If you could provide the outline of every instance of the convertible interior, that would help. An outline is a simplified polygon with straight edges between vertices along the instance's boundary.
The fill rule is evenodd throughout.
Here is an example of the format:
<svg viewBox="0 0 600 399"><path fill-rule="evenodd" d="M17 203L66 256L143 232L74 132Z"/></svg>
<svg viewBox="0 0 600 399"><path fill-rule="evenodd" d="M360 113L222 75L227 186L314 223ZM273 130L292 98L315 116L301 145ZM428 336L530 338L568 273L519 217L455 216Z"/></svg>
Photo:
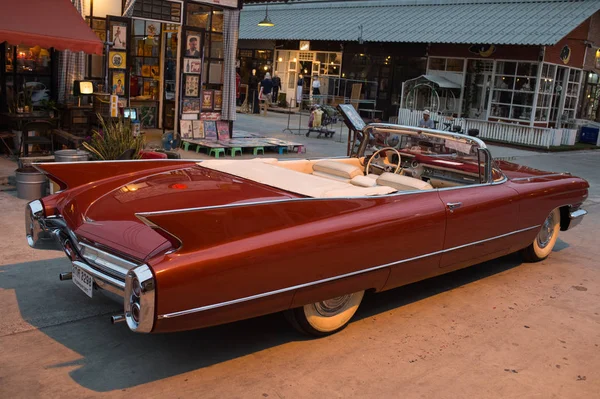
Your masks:
<svg viewBox="0 0 600 399"><path fill-rule="evenodd" d="M364 142L361 151L353 157L315 160L278 160L274 158L260 158L249 160L211 160L200 162L201 166L309 197L320 198L373 196L390 194L401 191L417 191L476 184L481 181L481 162L477 157L476 145L468 138L457 137L406 130L391 129L388 125L379 129L376 127L365 133L373 137L370 141L372 153L366 157L361 156L369 146Z"/></svg>

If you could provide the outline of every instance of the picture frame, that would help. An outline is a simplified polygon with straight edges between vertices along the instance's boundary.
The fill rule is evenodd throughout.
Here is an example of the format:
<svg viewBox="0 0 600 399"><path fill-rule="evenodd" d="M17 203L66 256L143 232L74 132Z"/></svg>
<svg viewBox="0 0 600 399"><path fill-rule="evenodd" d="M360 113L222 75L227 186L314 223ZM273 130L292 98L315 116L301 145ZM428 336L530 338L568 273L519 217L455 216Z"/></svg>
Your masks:
<svg viewBox="0 0 600 399"><path fill-rule="evenodd" d="M184 74L185 79L185 83L184 96L187 97L198 97L199 95L199 80L200 80L198 75L188 74Z"/></svg>
<svg viewBox="0 0 600 399"><path fill-rule="evenodd" d="M192 127L193 135L194 139L204 139L205 137L204 129L204 125L203 121L199 120L195 120L193 121L192 122Z"/></svg>
<svg viewBox="0 0 600 399"><path fill-rule="evenodd" d="M200 74L201 72L201 61L200 59L188 58L184 58L183 67L183 72L187 74Z"/></svg>
<svg viewBox="0 0 600 399"><path fill-rule="evenodd" d="M193 121L185 120L181 120L180 123L180 132L182 139L192 139L194 138L192 125Z"/></svg>
<svg viewBox="0 0 600 399"><path fill-rule="evenodd" d="M215 121L211 121L205 120L203 121L204 129L204 133L205 139L212 140L217 140L217 134L216 125Z"/></svg>
<svg viewBox="0 0 600 399"><path fill-rule="evenodd" d="M112 48L116 50L127 50L127 26L123 24L116 24L116 23L111 26L111 32L110 30L112 44L113 42Z"/></svg>
<svg viewBox="0 0 600 399"><path fill-rule="evenodd" d="M227 140L230 138L229 135L229 123L226 121L218 120L220 121L216 121L216 125L217 133L218 140Z"/></svg>
<svg viewBox="0 0 600 399"><path fill-rule="evenodd" d="M224 93L220 90L214 90L214 95L213 108L215 111L219 111L222 110L222 105L223 97L222 93Z"/></svg>
<svg viewBox="0 0 600 399"><path fill-rule="evenodd" d="M122 51L109 51L109 68L112 69L124 69L127 67L126 58L126 52Z"/></svg>
<svg viewBox="0 0 600 399"><path fill-rule="evenodd" d="M200 47L201 49L200 34L188 34L186 38L186 44L185 57L201 58L201 54Z"/></svg>
<svg viewBox="0 0 600 399"><path fill-rule="evenodd" d="M186 114L193 113L199 113L200 111L200 99L198 98L184 98L182 102L182 113Z"/></svg>
<svg viewBox="0 0 600 399"><path fill-rule="evenodd" d="M113 75L112 76L111 93L120 96L124 96L125 94L125 72L121 71L116 71L111 74Z"/></svg>
<svg viewBox="0 0 600 399"><path fill-rule="evenodd" d="M204 90L202 94L202 110L212 110L213 108L214 91L212 90Z"/></svg>

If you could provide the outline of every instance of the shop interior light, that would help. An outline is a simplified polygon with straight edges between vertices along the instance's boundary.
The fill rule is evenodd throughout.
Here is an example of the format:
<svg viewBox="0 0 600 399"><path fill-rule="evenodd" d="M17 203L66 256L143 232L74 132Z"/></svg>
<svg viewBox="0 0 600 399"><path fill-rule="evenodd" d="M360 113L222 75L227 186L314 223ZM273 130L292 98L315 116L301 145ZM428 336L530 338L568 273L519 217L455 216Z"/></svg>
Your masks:
<svg viewBox="0 0 600 399"><path fill-rule="evenodd" d="M269 18L268 13L268 6L267 4L266 9L265 18L257 24L259 25L257 26L266 27L271 27L275 25Z"/></svg>

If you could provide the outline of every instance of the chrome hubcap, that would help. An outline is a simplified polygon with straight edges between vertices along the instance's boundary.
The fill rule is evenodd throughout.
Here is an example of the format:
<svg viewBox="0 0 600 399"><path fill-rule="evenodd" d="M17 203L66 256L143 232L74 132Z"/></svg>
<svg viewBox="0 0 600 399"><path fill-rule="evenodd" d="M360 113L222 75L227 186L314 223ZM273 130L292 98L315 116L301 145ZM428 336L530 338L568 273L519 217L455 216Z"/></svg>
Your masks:
<svg viewBox="0 0 600 399"><path fill-rule="evenodd" d="M538 245L540 248L544 248L548 245L552 238L554 233L554 215L552 212L545 221L541 228L540 232L538 233L537 240Z"/></svg>
<svg viewBox="0 0 600 399"><path fill-rule="evenodd" d="M328 317L335 316L343 310L345 310L345 308L353 294L350 294L315 303L314 306L317 312L324 317Z"/></svg>

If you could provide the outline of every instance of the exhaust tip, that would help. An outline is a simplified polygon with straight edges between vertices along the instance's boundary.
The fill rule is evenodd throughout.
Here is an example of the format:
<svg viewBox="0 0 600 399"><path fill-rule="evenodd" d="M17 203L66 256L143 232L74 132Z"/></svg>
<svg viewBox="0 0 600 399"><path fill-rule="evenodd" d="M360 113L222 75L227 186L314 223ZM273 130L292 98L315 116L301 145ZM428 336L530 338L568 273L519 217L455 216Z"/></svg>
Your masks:
<svg viewBox="0 0 600 399"><path fill-rule="evenodd" d="M122 313L121 315L117 315L111 316L111 324L113 324L113 325L118 323L123 322L127 319L125 317Z"/></svg>
<svg viewBox="0 0 600 399"><path fill-rule="evenodd" d="M59 276L60 281L72 280L72 272L63 272L65 273L60 273Z"/></svg>

